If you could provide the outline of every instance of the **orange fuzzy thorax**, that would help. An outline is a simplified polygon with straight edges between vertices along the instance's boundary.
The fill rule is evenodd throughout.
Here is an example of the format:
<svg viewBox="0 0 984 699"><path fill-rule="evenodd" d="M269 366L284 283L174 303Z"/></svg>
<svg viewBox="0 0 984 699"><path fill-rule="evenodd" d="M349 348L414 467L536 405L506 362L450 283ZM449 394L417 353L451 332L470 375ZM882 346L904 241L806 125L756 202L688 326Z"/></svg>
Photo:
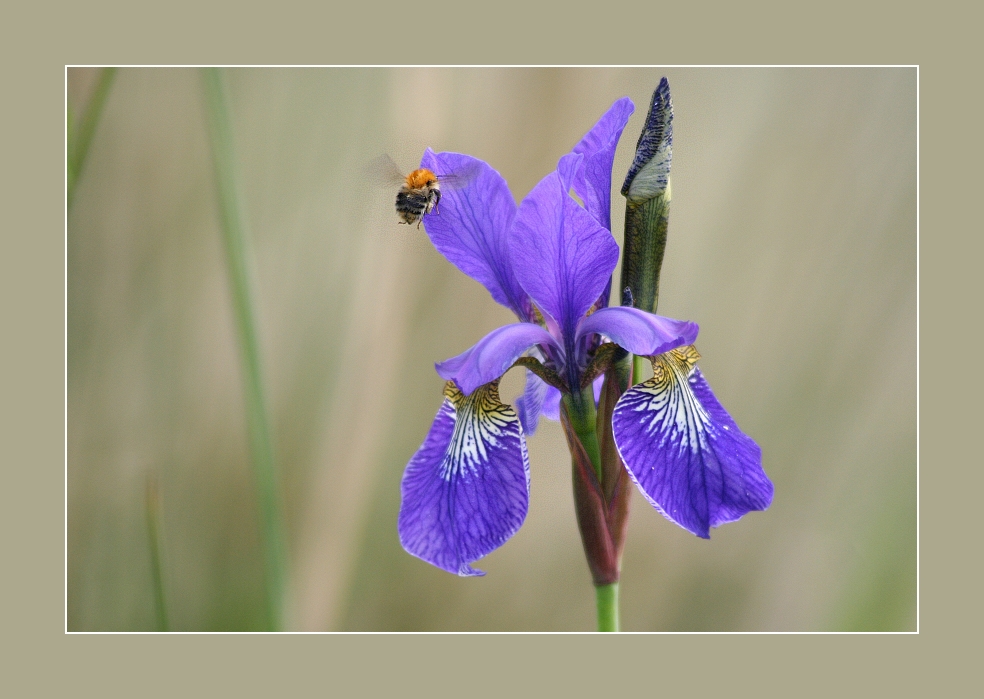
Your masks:
<svg viewBox="0 0 984 699"><path fill-rule="evenodd" d="M409 189L420 189L430 185L436 184L437 180L436 176L431 170L424 168L420 168L410 173L406 178L406 184Z"/></svg>

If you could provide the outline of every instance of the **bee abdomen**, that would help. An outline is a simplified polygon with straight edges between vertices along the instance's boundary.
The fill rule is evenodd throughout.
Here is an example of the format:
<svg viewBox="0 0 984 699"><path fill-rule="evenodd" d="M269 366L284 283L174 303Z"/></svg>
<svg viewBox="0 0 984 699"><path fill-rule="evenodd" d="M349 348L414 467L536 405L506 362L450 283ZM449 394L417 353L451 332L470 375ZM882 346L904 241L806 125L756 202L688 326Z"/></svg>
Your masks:
<svg viewBox="0 0 984 699"><path fill-rule="evenodd" d="M411 224L416 222L426 213L430 212L433 207L435 190L428 192L423 192L412 190L403 189L397 194L396 201L396 210L400 218L404 223Z"/></svg>

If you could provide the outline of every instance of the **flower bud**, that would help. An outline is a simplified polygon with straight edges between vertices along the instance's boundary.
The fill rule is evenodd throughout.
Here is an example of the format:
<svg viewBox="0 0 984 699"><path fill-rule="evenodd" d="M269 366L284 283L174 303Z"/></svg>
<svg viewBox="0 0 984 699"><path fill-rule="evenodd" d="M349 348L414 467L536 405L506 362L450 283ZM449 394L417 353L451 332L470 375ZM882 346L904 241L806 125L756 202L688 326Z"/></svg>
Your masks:
<svg viewBox="0 0 984 699"><path fill-rule="evenodd" d="M644 127L638 141L635 156L620 193L627 198L621 286L623 297L630 296L634 307L654 313L657 307L659 277L666 241L671 191L669 176L672 157L672 123L673 113L668 82L664 76L654 93Z"/></svg>

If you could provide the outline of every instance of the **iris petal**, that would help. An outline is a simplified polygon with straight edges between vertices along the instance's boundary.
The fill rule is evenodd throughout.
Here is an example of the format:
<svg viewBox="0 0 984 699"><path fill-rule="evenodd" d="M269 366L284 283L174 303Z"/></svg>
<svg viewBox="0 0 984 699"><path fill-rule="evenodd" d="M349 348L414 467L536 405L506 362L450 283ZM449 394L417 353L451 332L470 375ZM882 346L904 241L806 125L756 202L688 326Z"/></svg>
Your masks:
<svg viewBox="0 0 984 699"><path fill-rule="evenodd" d="M527 369L526 376L526 381L524 393L516 399L516 409L526 436L533 436L537 428L544 400L547 393L548 385Z"/></svg>
<svg viewBox="0 0 984 699"><path fill-rule="evenodd" d="M551 346L561 351L553 337L545 330L539 326L531 323L516 323L497 328L483 338L470 349L457 356L436 364L437 373L446 380L454 380L466 395L483 385L500 378L513 364L518 358L535 345Z"/></svg>
<svg viewBox="0 0 984 699"><path fill-rule="evenodd" d="M652 314L642 310L626 306L600 309L582 320L577 329L577 340L590 333L598 333L604 335L620 346L632 353L647 356L661 354L678 347L692 344L697 338L699 328L697 324L690 321L682 321Z"/></svg>
<svg viewBox="0 0 984 699"><path fill-rule="evenodd" d="M761 450L755 442L742 432L714 396L695 363L699 357L694 347L685 347L653 358L654 378L630 388L615 406L612 420L615 441L620 455L631 477L652 505L673 522L702 538L709 538L709 528L737 520L749 511L766 509L772 501L774 487L761 466Z"/></svg>
<svg viewBox="0 0 984 699"><path fill-rule="evenodd" d="M445 399L423 444L407 465L401 486L402 498L398 527L401 544L411 554L442 569L463 576L485 575L470 564L502 545L520 528L526 516L529 502L529 467L527 450L516 411L499 401L497 382L485 386L466 397L449 381L445 388Z"/></svg>
<svg viewBox="0 0 984 699"><path fill-rule="evenodd" d="M496 301L512 310L523 320L531 320L529 302L513 271L509 256L508 233L518 209L505 181L500 174L485 162L467 155L447 152L436 153L427 148L420 165L437 173L441 187L441 199L435 211L424 216L424 227L436 249L463 272L485 286Z"/></svg>
<svg viewBox="0 0 984 699"><path fill-rule="evenodd" d="M560 404L562 396L561 391L549 385L541 407L541 415L553 421L560 421Z"/></svg>
<svg viewBox="0 0 984 699"><path fill-rule="evenodd" d="M601 295L618 260L619 248L611 234L569 196L557 170L539 182L521 204L510 235L511 258L517 279L538 307L557 321L565 338L572 338L576 324ZM575 163L567 161L567 155L561 164L575 170Z"/></svg>
<svg viewBox="0 0 984 699"><path fill-rule="evenodd" d="M611 229L610 215L612 167L615 153L621 134L634 110L634 104L627 96L616 101L574 148L572 152L583 154L584 158L582 165L573 181L573 189L583 201L586 210L606 229Z"/></svg>

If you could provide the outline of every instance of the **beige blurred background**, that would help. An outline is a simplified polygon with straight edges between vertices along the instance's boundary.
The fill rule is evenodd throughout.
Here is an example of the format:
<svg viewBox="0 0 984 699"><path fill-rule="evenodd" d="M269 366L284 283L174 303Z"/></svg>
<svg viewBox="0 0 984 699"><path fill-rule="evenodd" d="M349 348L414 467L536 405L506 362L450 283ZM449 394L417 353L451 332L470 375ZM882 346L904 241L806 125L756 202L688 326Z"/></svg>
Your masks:
<svg viewBox="0 0 984 699"><path fill-rule="evenodd" d="M700 322L701 367L722 403L761 446L776 495L771 508L697 538L663 519L635 494L621 585L623 629L656 631L815 630L914 630L916 616L916 69L239 69L227 71L233 125L251 240L258 324L291 556L288 628L302 630L592 630L595 600L574 520L569 459L558 424L546 422L529 442L533 486L528 520L514 539L479 563L487 577L461 580L403 553L395 533L402 468L422 440L442 397L433 362L458 353L513 316L432 249L423 231L396 224L392 191L371 186L362 175L366 163L384 151L409 171L426 147L468 153L486 160L504 176L519 201L617 98L629 94L637 105L614 162L613 228L620 241L624 206L618 194L652 91L663 74L669 77L675 109L672 213L660 297L660 313ZM159 482L163 573L172 630L255 630L266 625L253 473L248 460L240 366L219 227L200 76L192 69L122 69L116 76L68 217L68 625L70 630L153 630L156 622L143 497L148 477ZM83 109L94 87L94 70L68 70L70 108ZM519 394L522 377L514 370L504 382L503 398Z"/></svg>

